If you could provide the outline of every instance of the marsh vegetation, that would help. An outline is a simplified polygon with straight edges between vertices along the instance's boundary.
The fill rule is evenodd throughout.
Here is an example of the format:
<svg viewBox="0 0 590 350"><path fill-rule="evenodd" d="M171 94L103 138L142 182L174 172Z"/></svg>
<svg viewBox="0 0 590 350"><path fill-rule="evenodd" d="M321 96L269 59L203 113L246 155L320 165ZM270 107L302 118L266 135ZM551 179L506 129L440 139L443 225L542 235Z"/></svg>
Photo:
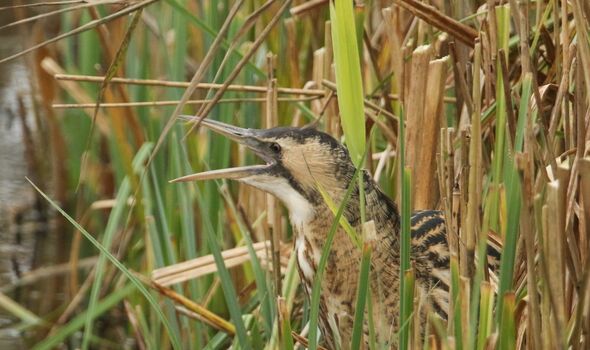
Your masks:
<svg viewBox="0 0 590 350"><path fill-rule="evenodd" d="M26 40L19 52L0 57L0 64L25 57L36 101L29 106L35 116L16 121L35 128L23 135L31 189L37 193L36 209L49 214L58 244L52 244L56 258L0 286L0 307L13 317L6 327L21 334L27 347L38 349L66 348L213 349L288 349L304 344L317 349L318 295L308 300L301 291L292 246L292 232L284 207L276 200L252 188L225 180L171 185L168 180L198 171L255 163L259 160L227 139L175 119L182 113L252 128L314 125L346 143L353 159L369 170L384 191L402 207L402 239L408 239L409 212L421 209L439 209L445 212L451 251L451 304L448 322L431 315L422 330L418 317L425 304L413 290L413 272L408 260L403 263L401 330L395 336L401 347L416 349L588 349L590 342L590 3L584 0L334 1L226 0L107 0L34 3L15 1L3 2L0 11L11 11L15 20L0 29L27 32ZM488 242L503 249L500 270L488 272L482 257ZM25 291L31 288L44 303L31 303ZM357 305L372 307L364 287ZM38 279L52 279L51 289L43 290ZM366 280L369 268L354 279Z"/></svg>

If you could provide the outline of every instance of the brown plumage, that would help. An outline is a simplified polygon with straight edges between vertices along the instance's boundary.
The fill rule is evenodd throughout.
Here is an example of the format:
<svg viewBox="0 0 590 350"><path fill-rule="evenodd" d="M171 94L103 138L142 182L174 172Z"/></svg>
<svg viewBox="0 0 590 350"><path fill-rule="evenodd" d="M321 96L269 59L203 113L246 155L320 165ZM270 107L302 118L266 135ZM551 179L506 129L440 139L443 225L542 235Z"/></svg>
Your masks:
<svg viewBox="0 0 590 350"><path fill-rule="evenodd" d="M344 216L357 232L361 232L358 184L351 182L355 169L345 148L329 135L311 128L277 128L265 130L244 129L205 119L203 125L247 146L264 160L267 164L212 171L186 176L175 181L186 181L219 178L234 179L271 193L281 200L289 210L290 220L294 230L294 251L297 257L299 272L306 294L311 295L311 287L329 229L334 218L332 211L326 205L318 189L322 188L336 204L341 203L349 186L355 187L344 211ZM376 232L371 259L370 290L372 294L373 316L378 344L388 347L396 348L395 335L399 329L400 217L396 204L381 191L367 171L362 172L366 201L366 220L374 221ZM326 347L348 349L351 338L361 253L342 228L337 229L321 285L320 327ZM446 319L449 303L449 253L444 218L440 211L422 211L413 214L411 221L411 258L416 274L416 286L431 309ZM495 260L499 252L493 249L489 252Z"/></svg>

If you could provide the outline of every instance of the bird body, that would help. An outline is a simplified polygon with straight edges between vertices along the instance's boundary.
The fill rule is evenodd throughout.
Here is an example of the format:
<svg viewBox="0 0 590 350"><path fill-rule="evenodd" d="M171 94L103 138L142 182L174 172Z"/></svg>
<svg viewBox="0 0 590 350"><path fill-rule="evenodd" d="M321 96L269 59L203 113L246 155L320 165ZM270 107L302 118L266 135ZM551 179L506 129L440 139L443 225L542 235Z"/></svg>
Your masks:
<svg viewBox="0 0 590 350"><path fill-rule="evenodd" d="M375 235L372 239L370 286L374 324L377 343L382 346L391 347L396 345L396 334L399 328L398 320L399 312L400 242L399 235L400 219L397 207L378 187L368 173L364 172L364 177L367 220L375 223ZM353 242L345 231L340 226L335 234L325 269L321 285L320 311L322 315L320 319L320 327L329 348L347 349L351 341L361 256L361 251ZM443 214L438 211L423 211L414 214L411 221L412 237L412 262L415 269L418 289L426 296L432 307L441 317L445 318L448 307L449 263L449 253L446 239L440 239L446 235ZM305 222L293 226L296 234L294 249L297 255L299 271L306 292L310 297L314 278L334 215L328 206L321 202L314 206L313 215ZM359 192L355 190L344 213L347 220L354 227L356 232L362 232L359 211ZM334 201L338 204L343 198L344 193L340 192ZM368 332L368 324L363 328Z"/></svg>
<svg viewBox="0 0 590 350"><path fill-rule="evenodd" d="M239 128L212 120L202 120L203 125L246 146L255 152L266 164L211 171L186 176L172 181L187 181L220 178L234 179L272 194L282 201L287 208L294 233L294 249L303 286L309 296L334 215L322 197L321 189L338 205L343 202L349 186L353 187L352 195L346 205L343 215L357 232L362 232L358 181L352 181L356 169L351 161L347 149L329 135L311 128L276 128L263 130ZM364 188L366 220L375 223L375 235L372 242L370 289L376 340L380 347L397 348L396 335L399 329L400 233L400 216L396 204L381 191L368 172L364 170L361 174ZM361 251L342 228L337 227L321 283L320 312L320 328L327 348L349 349L351 340L361 258ZM450 257L447 241L444 217L440 211L423 211L413 214L411 221L411 259L416 278L416 287L428 308L446 319L449 305ZM364 330L368 334L369 325L365 321Z"/></svg>

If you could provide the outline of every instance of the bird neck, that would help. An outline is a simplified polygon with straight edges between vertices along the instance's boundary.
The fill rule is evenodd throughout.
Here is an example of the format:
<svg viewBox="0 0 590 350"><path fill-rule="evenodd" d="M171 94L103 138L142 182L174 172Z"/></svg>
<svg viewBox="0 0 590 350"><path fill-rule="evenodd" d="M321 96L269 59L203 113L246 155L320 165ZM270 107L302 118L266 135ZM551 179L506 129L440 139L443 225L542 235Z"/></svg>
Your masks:
<svg viewBox="0 0 590 350"><path fill-rule="evenodd" d="M364 169L361 174L363 177L363 183L365 199L364 201L366 216L365 221L370 220L388 222L393 226L399 226L399 213L397 205L386 195L380 189L369 173ZM343 187L333 190L326 190L336 205L340 205L345 199L349 185L353 187L351 195L346 204L346 209L344 214L349 223L355 227L361 224L361 212L360 208L361 204L359 186L356 180L351 185L352 175ZM321 205L326 203L318 203Z"/></svg>
<svg viewBox="0 0 590 350"><path fill-rule="evenodd" d="M374 221L378 239L386 239L397 246L399 238L399 227L400 219L397 205L387 196L383 193L367 171L362 171L365 200L365 221ZM315 193L306 195L305 205L300 201L293 201L286 203L289 209L291 221L294 227L308 227L303 232L314 235L316 239L325 240L334 216L333 208L329 207L319 191L315 189ZM346 181L341 181L338 187L323 188L337 209L345 199L348 186L353 185L353 189L343 214L347 221L360 233L362 228L360 193L357 180L352 184L353 176L349 175Z"/></svg>
<svg viewBox="0 0 590 350"><path fill-rule="evenodd" d="M366 217L364 221L374 221L378 239L386 238L397 243L399 236L400 219L398 207L385 193L383 193L371 176L367 171L362 171L365 200L364 201ZM353 227L355 227L360 234L362 224L360 214L360 207L361 203L358 189L358 185L354 184L355 188L349 204L345 213L347 219Z"/></svg>

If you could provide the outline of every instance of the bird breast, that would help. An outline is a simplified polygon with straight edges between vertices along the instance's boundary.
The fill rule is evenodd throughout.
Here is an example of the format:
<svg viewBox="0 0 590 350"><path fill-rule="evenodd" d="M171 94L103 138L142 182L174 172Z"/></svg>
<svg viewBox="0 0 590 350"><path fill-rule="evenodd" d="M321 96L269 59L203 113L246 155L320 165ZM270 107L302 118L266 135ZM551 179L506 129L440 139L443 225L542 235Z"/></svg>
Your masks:
<svg viewBox="0 0 590 350"><path fill-rule="evenodd" d="M353 306L356 294L360 257L360 250L355 246L342 229L338 228L335 235L321 281L320 306L320 327L328 345L338 344L338 348L347 349L346 344L350 344L350 339L354 314ZM300 276L306 293L310 298L314 280L328 233L333 220L333 214L326 208L316 208L312 218L302 222L293 228L296 234L294 246Z"/></svg>

